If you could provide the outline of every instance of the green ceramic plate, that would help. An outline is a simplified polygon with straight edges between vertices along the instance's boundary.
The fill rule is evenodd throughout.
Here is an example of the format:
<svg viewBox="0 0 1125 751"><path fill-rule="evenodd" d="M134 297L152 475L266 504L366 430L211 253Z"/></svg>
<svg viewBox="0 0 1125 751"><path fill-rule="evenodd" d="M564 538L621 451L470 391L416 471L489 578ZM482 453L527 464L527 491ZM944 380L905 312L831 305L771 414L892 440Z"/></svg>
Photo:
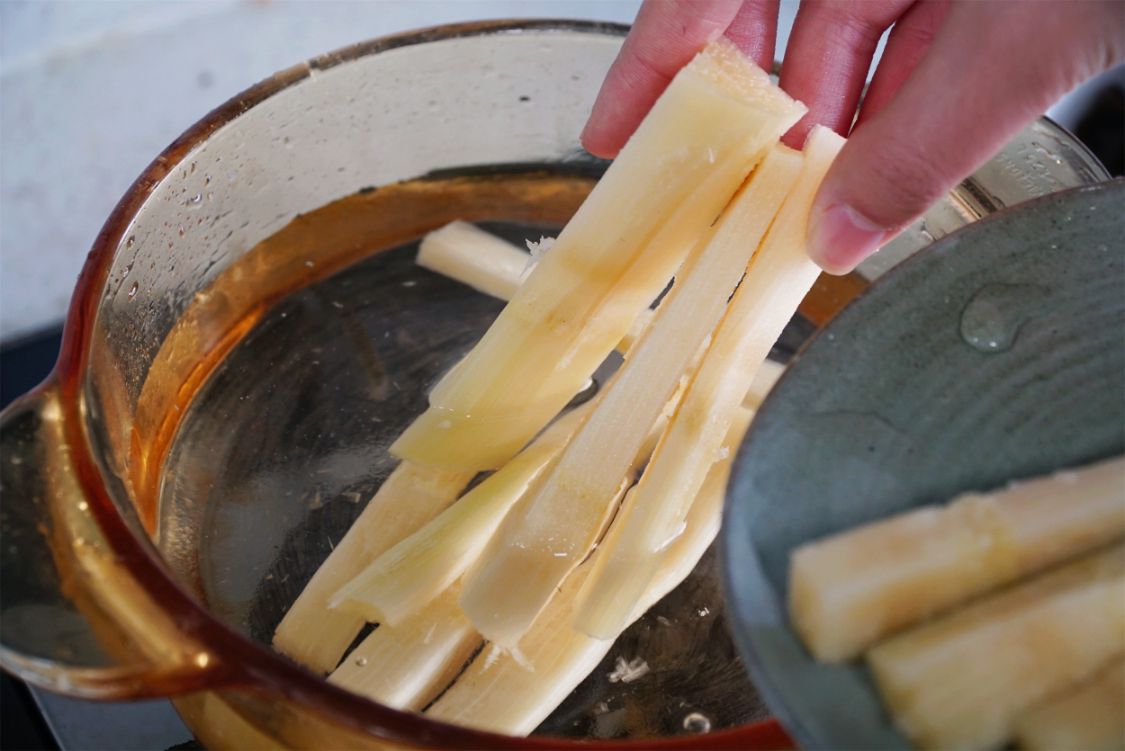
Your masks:
<svg viewBox="0 0 1125 751"><path fill-rule="evenodd" d="M732 631L755 682L778 717L804 748L859 749L909 748L888 720L863 666L830 667L813 662L790 629L785 612L788 554L800 543L972 489L990 489L1011 480L1097 460L1125 451L1125 180L1045 197L990 217L947 237L888 273L846 309L799 353L762 408L738 456L729 491L723 535L723 565Z"/></svg>

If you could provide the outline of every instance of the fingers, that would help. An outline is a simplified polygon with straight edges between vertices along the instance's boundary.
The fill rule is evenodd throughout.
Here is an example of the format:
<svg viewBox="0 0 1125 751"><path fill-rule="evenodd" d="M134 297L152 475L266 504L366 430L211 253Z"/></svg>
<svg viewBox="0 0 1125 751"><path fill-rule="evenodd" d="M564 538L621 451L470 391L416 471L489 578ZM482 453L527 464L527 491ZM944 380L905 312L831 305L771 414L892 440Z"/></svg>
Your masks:
<svg viewBox="0 0 1125 751"><path fill-rule="evenodd" d="M603 157L615 156L673 77L706 44L722 35L741 8L739 0L645 0L633 26L599 93L582 137L583 144L588 151Z"/></svg>
<svg viewBox="0 0 1125 751"><path fill-rule="evenodd" d="M725 36L760 67L769 72L773 69L779 6L779 0L745 0L726 30Z"/></svg>
<svg viewBox="0 0 1125 751"><path fill-rule="evenodd" d="M894 25L890 33L879 64L865 94L857 125L869 119L886 105L918 64L933 41L949 7L949 0L917 0Z"/></svg>
<svg viewBox="0 0 1125 751"><path fill-rule="evenodd" d="M987 159L1028 122L1083 79L1122 59L1125 43L1113 17L1120 9L1112 4L978 2L952 5L928 52L891 99L855 131L823 182L810 215L810 255L826 270L839 274L850 270Z"/></svg>
<svg viewBox="0 0 1125 751"><path fill-rule="evenodd" d="M822 124L842 134L848 133L879 37L911 4L912 0L804 0L799 7L781 71L780 84L790 95L806 104L810 111L785 137L785 142L795 148L801 148L809 129L816 124Z"/></svg>

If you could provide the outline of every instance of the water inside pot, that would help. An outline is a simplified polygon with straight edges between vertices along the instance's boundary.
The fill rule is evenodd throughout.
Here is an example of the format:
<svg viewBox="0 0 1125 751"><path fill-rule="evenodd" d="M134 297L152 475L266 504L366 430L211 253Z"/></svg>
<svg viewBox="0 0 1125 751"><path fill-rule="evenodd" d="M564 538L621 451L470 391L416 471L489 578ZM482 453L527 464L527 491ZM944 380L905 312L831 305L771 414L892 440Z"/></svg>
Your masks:
<svg viewBox="0 0 1125 751"><path fill-rule="evenodd" d="M396 463L386 448L424 407L428 387L474 344L500 310L502 303L414 264L418 234L457 217L484 219L483 227L516 243L555 233L593 183L590 175L538 169L440 176L363 192L304 215L259 246L258 260L245 266L266 278L277 268L268 260L306 253L305 265L315 270L320 255L350 253L356 261L324 279L294 286L246 324L231 324L247 330L190 397L163 466L159 498L159 546L179 576L223 623L267 645L280 619ZM689 578L622 635L599 666L536 731L550 735L609 738L683 734L722 729L763 719L768 712L745 674L727 632L714 552L710 551ZM774 354L784 358L813 328L800 317L793 322ZM646 664L647 673L633 681L620 681L619 663ZM240 286L259 283L245 268L235 276ZM507 218L502 196L518 193L519 199ZM261 289L277 288L276 280L265 279Z"/></svg>

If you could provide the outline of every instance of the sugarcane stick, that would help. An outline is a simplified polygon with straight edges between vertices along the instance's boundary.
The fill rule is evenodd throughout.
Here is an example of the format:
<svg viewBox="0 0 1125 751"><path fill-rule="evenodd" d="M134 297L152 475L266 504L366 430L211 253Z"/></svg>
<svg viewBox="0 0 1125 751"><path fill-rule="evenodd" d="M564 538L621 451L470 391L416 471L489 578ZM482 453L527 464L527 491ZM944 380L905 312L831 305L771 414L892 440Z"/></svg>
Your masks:
<svg viewBox="0 0 1125 751"><path fill-rule="evenodd" d="M405 619L398 626L380 625L358 645L329 677L329 681L382 704L400 709L420 710L436 697L454 678L481 643L481 639L458 605L459 588L455 583L422 610Z"/></svg>
<svg viewBox="0 0 1125 751"><path fill-rule="evenodd" d="M1064 749L1080 749L1084 751L1125 751L1125 655L1116 658L1087 684L1037 705L1019 718L1016 723L1016 737L1019 747L1028 751L1058 751Z"/></svg>
<svg viewBox="0 0 1125 751"><path fill-rule="evenodd" d="M998 747L1012 738L1017 718L1042 699L1075 687L1090 678L1110 659L1125 652L1125 545L1118 544L989 596L937 620L896 635L873 648L866 657L877 686L897 725L914 743L926 749L986 749Z"/></svg>
<svg viewBox="0 0 1125 751"><path fill-rule="evenodd" d="M273 645L280 652L315 671L325 673L333 670L364 624L363 618L352 613L328 610L329 599L341 586L354 577L373 559L414 532L454 501L474 475L470 472L421 467L403 461L388 477L345 535L318 569L286 614L275 631Z"/></svg>
<svg viewBox="0 0 1125 751"><path fill-rule="evenodd" d="M571 575L521 641L522 657L494 652L487 646L426 714L434 719L512 735L527 735L547 717L603 659L614 642L592 638L573 627L576 595L591 565L589 561ZM748 408L739 408L730 426L727 442L728 456L714 463L688 514L686 529L662 554L661 567L630 619L638 618L688 576L703 555L718 531L731 459L754 413ZM612 525L605 544L609 544L614 534Z"/></svg>
<svg viewBox="0 0 1125 751"><path fill-rule="evenodd" d="M580 595L579 627L594 637L609 638L620 630L657 569L660 551L678 532L689 506L722 446L734 410L744 398L761 364L821 272L807 254L807 224L812 201L822 180L845 139L820 126L810 134L804 152L801 171L726 310L718 328L632 498L614 523L622 528L618 544L601 554ZM729 227L734 242L740 237L756 237L751 228L734 222Z"/></svg>
<svg viewBox="0 0 1125 751"><path fill-rule="evenodd" d="M607 172L474 349L440 381L430 394L430 406L391 447L397 457L426 465L481 470L499 467L561 410L627 332L639 313L650 305L750 171L806 109L769 83L768 76L722 39L712 43L676 75Z"/></svg>
<svg viewBox="0 0 1125 751"><path fill-rule="evenodd" d="M1016 483L989 494L970 493L958 497L947 506L928 506L799 547L792 555L790 573L790 614L796 629L813 655L822 662L849 660L883 636L945 610L989 590L1125 535L1125 460L1118 458L1080 469Z"/></svg>
<svg viewBox="0 0 1125 751"><path fill-rule="evenodd" d="M611 509L608 504L623 475L665 405L720 318L750 258L798 174L802 160L798 153L777 145L709 233L700 240L680 278L659 307L655 319L630 354L589 419L579 429L541 485L509 513L475 566L466 574L461 605L485 638L505 649L515 649L523 633L547 603L567 574L586 557Z"/></svg>
<svg viewBox="0 0 1125 751"><path fill-rule="evenodd" d="M525 263L529 262L528 254L509 242L465 222L455 221L426 235L421 246L426 252L419 252L416 261L419 265L441 274L505 301L509 300L511 295L521 282L521 272L512 258L522 256ZM764 361L760 367L774 370L772 378L755 379L751 391L747 392L744 402L747 407L755 407L762 402L784 367L771 361ZM616 350L624 356L641 336L654 317L654 311L646 309L639 314L628 332L618 344ZM440 235L440 241L427 242Z"/></svg>
<svg viewBox="0 0 1125 751"><path fill-rule="evenodd" d="M330 605L356 614L371 622L397 625L447 589L475 559L511 507L555 460L595 402L587 402L559 419L517 456L420 529L379 556L333 596Z"/></svg>
<svg viewBox="0 0 1125 751"><path fill-rule="evenodd" d="M425 235L421 242L416 259L418 265L457 280L485 294L508 301L517 290L532 260L528 253L500 238L463 221L455 221Z"/></svg>

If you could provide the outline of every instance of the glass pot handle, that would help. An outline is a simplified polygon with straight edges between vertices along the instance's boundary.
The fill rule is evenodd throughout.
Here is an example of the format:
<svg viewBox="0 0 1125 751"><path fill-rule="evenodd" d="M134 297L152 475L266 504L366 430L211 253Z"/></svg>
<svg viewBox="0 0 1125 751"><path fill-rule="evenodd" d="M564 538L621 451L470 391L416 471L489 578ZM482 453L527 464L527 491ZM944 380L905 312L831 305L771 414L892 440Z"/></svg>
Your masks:
<svg viewBox="0 0 1125 751"><path fill-rule="evenodd" d="M0 640L0 666L35 686L78 697L104 699L140 698L170 695L223 683L223 666L210 654L184 635L164 610L141 588L126 566L112 552L77 479L65 436L57 388L50 382L12 404L0 414Z"/></svg>

